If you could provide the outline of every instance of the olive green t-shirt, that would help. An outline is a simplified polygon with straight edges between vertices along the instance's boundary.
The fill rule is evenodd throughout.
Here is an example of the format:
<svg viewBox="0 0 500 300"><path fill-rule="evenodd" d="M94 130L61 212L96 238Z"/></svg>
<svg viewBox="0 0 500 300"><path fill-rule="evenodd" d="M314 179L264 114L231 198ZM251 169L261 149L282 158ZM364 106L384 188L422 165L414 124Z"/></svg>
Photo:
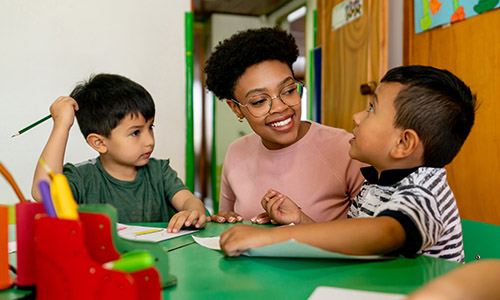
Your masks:
<svg viewBox="0 0 500 300"><path fill-rule="evenodd" d="M63 173L68 180L75 199L78 204L86 204L107 203L113 205L118 211L118 222L167 222L170 218L168 210L172 197L178 192L187 188L177 176L177 172L169 166L169 160L160 160L151 158L147 165L138 168L136 178L132 181L122 181L115 178L105 171L99 158L95 158L78 164L66 163L63 168Z"/></svg>

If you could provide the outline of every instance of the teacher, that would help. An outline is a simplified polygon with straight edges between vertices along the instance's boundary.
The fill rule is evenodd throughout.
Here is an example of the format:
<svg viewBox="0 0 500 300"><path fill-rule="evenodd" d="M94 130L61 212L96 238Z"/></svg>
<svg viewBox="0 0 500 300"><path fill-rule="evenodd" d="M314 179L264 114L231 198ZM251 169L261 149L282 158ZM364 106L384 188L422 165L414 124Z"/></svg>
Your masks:
<svg viewBox="0 0 500 300"><path fill-rule="evenodd" d="M219 212L207 219L216 222L231 222L251 220L255 223L303 223L327 221L345 217L351 202L358 192L364 180L360 173L363 164L349 158L349 139L353 136L344 130L326 126L310 121L301 121L301 98L304 93L304 84L294 77L292 66L299 52L293 36L278 28L260 28L240 32L218 44L206 63L206 86L220 99L224 99L241 123L245 119L254 132L236 140L229 146L222 169ZM283 211L279 218L271 219L261 204L262 198L271 189L278 190L296 201L283 206Z"/></svg>

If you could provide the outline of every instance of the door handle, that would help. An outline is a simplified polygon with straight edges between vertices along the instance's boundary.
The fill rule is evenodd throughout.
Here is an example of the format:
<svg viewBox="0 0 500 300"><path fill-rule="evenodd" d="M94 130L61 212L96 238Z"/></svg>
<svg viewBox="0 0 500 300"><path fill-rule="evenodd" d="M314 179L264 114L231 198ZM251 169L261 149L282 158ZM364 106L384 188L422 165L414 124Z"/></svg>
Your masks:
<svg viewBox="0 0 500 300"><path fill-rule="evenodd" d="M376 82L372 81L369 82L364 84L363 83L360 87L360 93L363 95L369 95L374 93L377 85Z"/></svg>

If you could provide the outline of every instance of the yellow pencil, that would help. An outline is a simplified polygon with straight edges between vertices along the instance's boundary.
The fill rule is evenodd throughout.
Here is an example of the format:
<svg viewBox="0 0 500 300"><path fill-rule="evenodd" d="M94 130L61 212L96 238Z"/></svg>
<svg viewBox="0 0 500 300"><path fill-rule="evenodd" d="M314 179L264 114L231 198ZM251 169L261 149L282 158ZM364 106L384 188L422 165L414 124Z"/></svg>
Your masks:
<svg viewBox="0 0 500 300"><path fill-rule="evenodd" d="M164 229L154 229L152 230L151 230L140 232L135 233L135 235L141 235L151 233L162 231Z"/></svg>

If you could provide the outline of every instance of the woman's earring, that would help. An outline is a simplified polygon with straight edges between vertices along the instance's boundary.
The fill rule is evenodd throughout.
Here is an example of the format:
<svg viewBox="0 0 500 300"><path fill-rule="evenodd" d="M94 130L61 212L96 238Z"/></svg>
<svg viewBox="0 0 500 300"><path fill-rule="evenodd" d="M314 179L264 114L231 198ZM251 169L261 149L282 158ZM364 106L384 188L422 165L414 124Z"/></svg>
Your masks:
<svg viewBox="0 0 500 300"><path fill-rule="evenodd" d="M242 123L244 118L242 117L238 117L238 121L241 123Z"/></svg>

